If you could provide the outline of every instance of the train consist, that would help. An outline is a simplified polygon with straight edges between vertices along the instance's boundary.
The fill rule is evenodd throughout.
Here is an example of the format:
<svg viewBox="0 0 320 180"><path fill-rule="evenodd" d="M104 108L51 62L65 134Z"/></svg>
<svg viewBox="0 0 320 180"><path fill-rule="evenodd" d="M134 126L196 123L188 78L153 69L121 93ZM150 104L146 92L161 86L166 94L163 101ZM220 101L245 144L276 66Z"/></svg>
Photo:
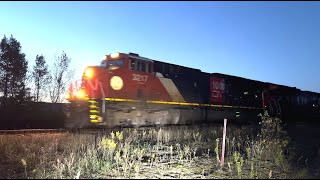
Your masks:
<svg viewBox="0 0 320 180"><path fill-rule="evenodd" d="M257 115L267 110L270 115L279 116L288 119L301 114L301 118L308 118L315 119L319 117L320 111L320 94L307 91L301 91L300 89L223 74L202 72L201 70L168 63L143 57L133 53L116 53L106 55L99 66L90 66L85 69L81 80L71 84L67 98L69 102L66 109L67 116L66 127L77 128L92 126L112 127L117 126L143 126L154 125L207 123L220 121L226 118L231 122L248 123L257 120Z"/></svg>

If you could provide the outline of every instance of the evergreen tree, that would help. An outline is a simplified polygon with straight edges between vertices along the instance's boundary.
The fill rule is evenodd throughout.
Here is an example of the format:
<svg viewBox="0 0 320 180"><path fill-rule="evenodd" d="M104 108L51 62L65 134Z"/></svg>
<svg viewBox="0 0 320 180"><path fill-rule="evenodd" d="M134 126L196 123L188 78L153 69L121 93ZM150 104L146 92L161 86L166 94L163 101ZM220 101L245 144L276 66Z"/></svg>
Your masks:
<svg viewBox="0 0 320 180"><path fill-rule="evenodd" d="M12 102L23 102L27 96L28 90L25 85L27 69L28 67L28 62L25 58L25 54L21 52L21 47L20 42L15 39L12 35L8 40L4 34L4 38L1 40L0 49L0 64L1 78L0 76L1 89L3 93L4 104L6 104L8 99Z"/></svg>

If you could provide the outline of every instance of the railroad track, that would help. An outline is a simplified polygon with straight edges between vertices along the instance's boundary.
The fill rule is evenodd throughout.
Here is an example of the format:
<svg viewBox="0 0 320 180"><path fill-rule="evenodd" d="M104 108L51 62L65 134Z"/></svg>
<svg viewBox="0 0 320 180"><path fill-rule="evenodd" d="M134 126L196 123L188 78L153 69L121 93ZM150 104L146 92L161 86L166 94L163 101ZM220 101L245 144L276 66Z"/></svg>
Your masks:
<svg viewBox="0 0 320 180"><path fill-rule="evenodd" d="M104 134L111 133L111 131L115 132L116 131L120 131L128 128L102 128L92 129L94 128L86 129L65 129L62 128L58 129L26 129L8 130L0 130L0 135L3 134L21 134L40 133L65 133L84 134ZM154 127L141 127L143 128L138 128L139 132L141 130L144 130L150 128L156 128Z"/></svg>
<svg viewBox="0 0 320 180"><path fill-rule="evenodd" d="M0 135L3 134L21 134L40 133L64 133L83 134L107 134L112 132L121 131L126 130L124 129L129 129L133 128L137 130L138 131L142 131L152 129L157 129L157 130L161 127L159 126L142 126L140 127L135 127L137 128L131 127L124 127L104 128L94 128L74 129L67 129L63 128L55 129L27 129L7 130L0 130ZM169 126L163 125L165 126L160 126L165 129L167 128L170 128L172 125L167 125ZM172 127L187 126L191 126L189 125L173 125L174 126Z"/></svg>
<svg viewBox="0 0 320 180"><path fill-rule="evenodd" d="M21 134L38 133L84 133L86 134L91 133L95 134L100 133L104 133L109 132L109 131L102 129L21 129L17 130L0 130L0 134Z"/></svg>
<svg viewBox="0 0 320 180"><path fill-rule="evenodd" d="M19 134L36 133L62 133L70 131L66 129L19 129L17 130L0 130L0 134Z"/></svg>

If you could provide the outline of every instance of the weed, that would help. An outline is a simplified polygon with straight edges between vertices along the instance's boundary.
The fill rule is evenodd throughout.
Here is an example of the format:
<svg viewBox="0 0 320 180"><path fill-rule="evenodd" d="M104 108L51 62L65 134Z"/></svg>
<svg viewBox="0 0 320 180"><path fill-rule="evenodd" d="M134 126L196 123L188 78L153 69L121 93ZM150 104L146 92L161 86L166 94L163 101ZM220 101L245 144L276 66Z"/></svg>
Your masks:
<svg viewBox="0 0 320 180"><path fill-rule="evenodd" d="M302 178L307 176L308 171L304 170L288 176L288 172L292 169L289 159L287 147L290 141L279 124L280 120L266 116L262 118L260 135L252 134L252 129L234 128L230 125L227 129L226 148L226 157L227 167L221 168L217 165L220 161L219 153L220 149L221 127L211 126L175 126L157 128L135 129L110 130L98 135L61 133L57 134L37 134L29 136L7 135L0 135L0 152L3 156L0 161L8 171L2 171L1 178L35 178L39 179L56 178L72 178L76 179L89 178L180 178L242 178L246 177L255 178L272 178L295 177ZM215 156L209 153L213 147Z"/></svg>

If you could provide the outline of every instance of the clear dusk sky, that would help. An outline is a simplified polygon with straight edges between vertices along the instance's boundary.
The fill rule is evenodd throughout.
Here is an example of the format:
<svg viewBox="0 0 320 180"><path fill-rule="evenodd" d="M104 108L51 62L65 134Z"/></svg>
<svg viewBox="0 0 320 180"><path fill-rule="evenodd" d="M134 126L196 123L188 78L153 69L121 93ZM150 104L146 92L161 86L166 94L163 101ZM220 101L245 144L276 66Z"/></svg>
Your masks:
<svg viewBox="0 0 320 180"><path fill-rule="evenodd" d="M58 1L54 2L6 2L0 2L0 34L2 39L5 34L8 38L12 34L21 44L22 50L29 62L29 69L33 66L37 54L43 54L50 67L56 55L61 55L63 50L71 59L71 65L76 71L74 79L80 79L83 71L87 65L98 65L104 55L116 52L128 53L133 52L148 58L200 69L205 72L218 72L266 82L271 82L315 92L320 92L320 2L266 2L232 2L182 1L172 2L168 1L158 2L130 2L89 1L69 2Z"/></svg>

